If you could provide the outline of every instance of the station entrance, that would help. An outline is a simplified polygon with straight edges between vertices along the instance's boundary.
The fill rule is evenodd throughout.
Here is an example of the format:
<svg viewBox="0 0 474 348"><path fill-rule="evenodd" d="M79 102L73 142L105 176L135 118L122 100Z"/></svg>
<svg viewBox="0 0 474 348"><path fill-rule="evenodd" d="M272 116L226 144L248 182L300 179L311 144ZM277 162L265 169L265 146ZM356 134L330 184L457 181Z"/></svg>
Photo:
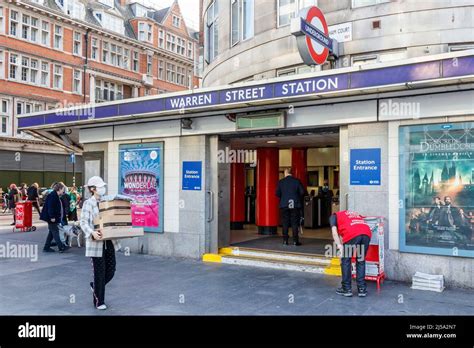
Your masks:
<svg viewBox="0 0 474 348"><path fill-rule="evenodd" d="M328 244L332 244L332 237L329 225L329 215L339 210L340 191L339 160L339 128L329 128L299 131L290 133L274 134L262 133L236 137L222 138L229 148L229 153L234 157L230 159L230 173L229 188L230 206L229 219L230 227L229 246L279 252L323 255ZM281 212L279 208L279 199L276 195L277 182L284 177L285 168L291 168L292 175L301 181L305 190L305 195L302 199L300 213L302 217L299 238L300 246L294 245L291 227L289 231L289 244L285 245L283 241Z"/></svg>

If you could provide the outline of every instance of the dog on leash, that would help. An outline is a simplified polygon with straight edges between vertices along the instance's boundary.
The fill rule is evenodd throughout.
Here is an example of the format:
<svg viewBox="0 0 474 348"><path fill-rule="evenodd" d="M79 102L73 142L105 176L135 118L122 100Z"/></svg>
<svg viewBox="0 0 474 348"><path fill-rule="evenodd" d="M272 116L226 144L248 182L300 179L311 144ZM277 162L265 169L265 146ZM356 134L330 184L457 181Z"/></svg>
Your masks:
<svg viewBox="0 0 474 348"><path fill-rule="evenodd" d="M75 222L74 224L70 225L62 226L62 230L64 234L65 239L70 247L72 246L72 242L73 238L76 238L78 248L79 247L81 247L81 242L80 244L81 236L83 233L82 229L80 227L79 222Z"/></svg>

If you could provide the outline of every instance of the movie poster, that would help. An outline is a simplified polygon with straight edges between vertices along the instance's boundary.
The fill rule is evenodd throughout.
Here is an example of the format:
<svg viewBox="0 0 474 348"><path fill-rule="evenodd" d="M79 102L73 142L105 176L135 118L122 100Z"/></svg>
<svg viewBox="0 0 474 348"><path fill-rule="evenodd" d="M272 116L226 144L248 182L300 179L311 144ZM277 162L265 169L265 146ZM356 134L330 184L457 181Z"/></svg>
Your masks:
<svg viewBox="0 0 474 348"><path fill-rule="evenodd" d="M473 122L464 123L442 124L400 127L400 190L401 198L400 215L401 241L400 250L409 251L458 256L467 256L474 257L474 137Z"/></svg>
<svg viewBox="0 0 474 348"><path fill-rule="evenodd" d="M144 143L142 144L120 145L119 154L119 166L120 170L119 183L119 193L133 198L132 209L132 225L138 227L144 227L145 232L163 232L163 216L162 211L163 193L163 183L162 179L163 171L163 166L162 162L163 154L163 145L160 143Z"/></svg>

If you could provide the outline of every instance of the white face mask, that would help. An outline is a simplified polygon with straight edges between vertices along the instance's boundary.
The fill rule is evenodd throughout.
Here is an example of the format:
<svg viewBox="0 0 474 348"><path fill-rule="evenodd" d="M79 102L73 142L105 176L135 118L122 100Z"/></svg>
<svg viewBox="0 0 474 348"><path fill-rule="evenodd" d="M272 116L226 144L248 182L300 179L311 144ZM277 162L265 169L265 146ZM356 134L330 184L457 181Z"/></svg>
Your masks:
<svg viewBox="0 0 474 348"><path fill-rule="evenodd" d="M96 191L99 196L101 196L105 195L106 191L106 188L104 187L98 187Z"/></svg>

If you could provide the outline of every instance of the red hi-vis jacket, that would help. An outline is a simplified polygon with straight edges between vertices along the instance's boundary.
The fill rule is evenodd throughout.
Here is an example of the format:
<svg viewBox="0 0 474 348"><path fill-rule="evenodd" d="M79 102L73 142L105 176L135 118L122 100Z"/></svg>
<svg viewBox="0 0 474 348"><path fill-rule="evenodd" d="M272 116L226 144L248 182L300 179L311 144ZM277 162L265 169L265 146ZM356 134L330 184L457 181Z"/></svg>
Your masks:
<svg viewBox="0 0 474 348"><path fill-rule="evenodd" d="M370 239L372 235L370 227L364 222L364 217L357 213L358 212L344 210L336 213L338 233L342 239L342 243L346 243L352 239L360 235L367 235Z"/></svg>

